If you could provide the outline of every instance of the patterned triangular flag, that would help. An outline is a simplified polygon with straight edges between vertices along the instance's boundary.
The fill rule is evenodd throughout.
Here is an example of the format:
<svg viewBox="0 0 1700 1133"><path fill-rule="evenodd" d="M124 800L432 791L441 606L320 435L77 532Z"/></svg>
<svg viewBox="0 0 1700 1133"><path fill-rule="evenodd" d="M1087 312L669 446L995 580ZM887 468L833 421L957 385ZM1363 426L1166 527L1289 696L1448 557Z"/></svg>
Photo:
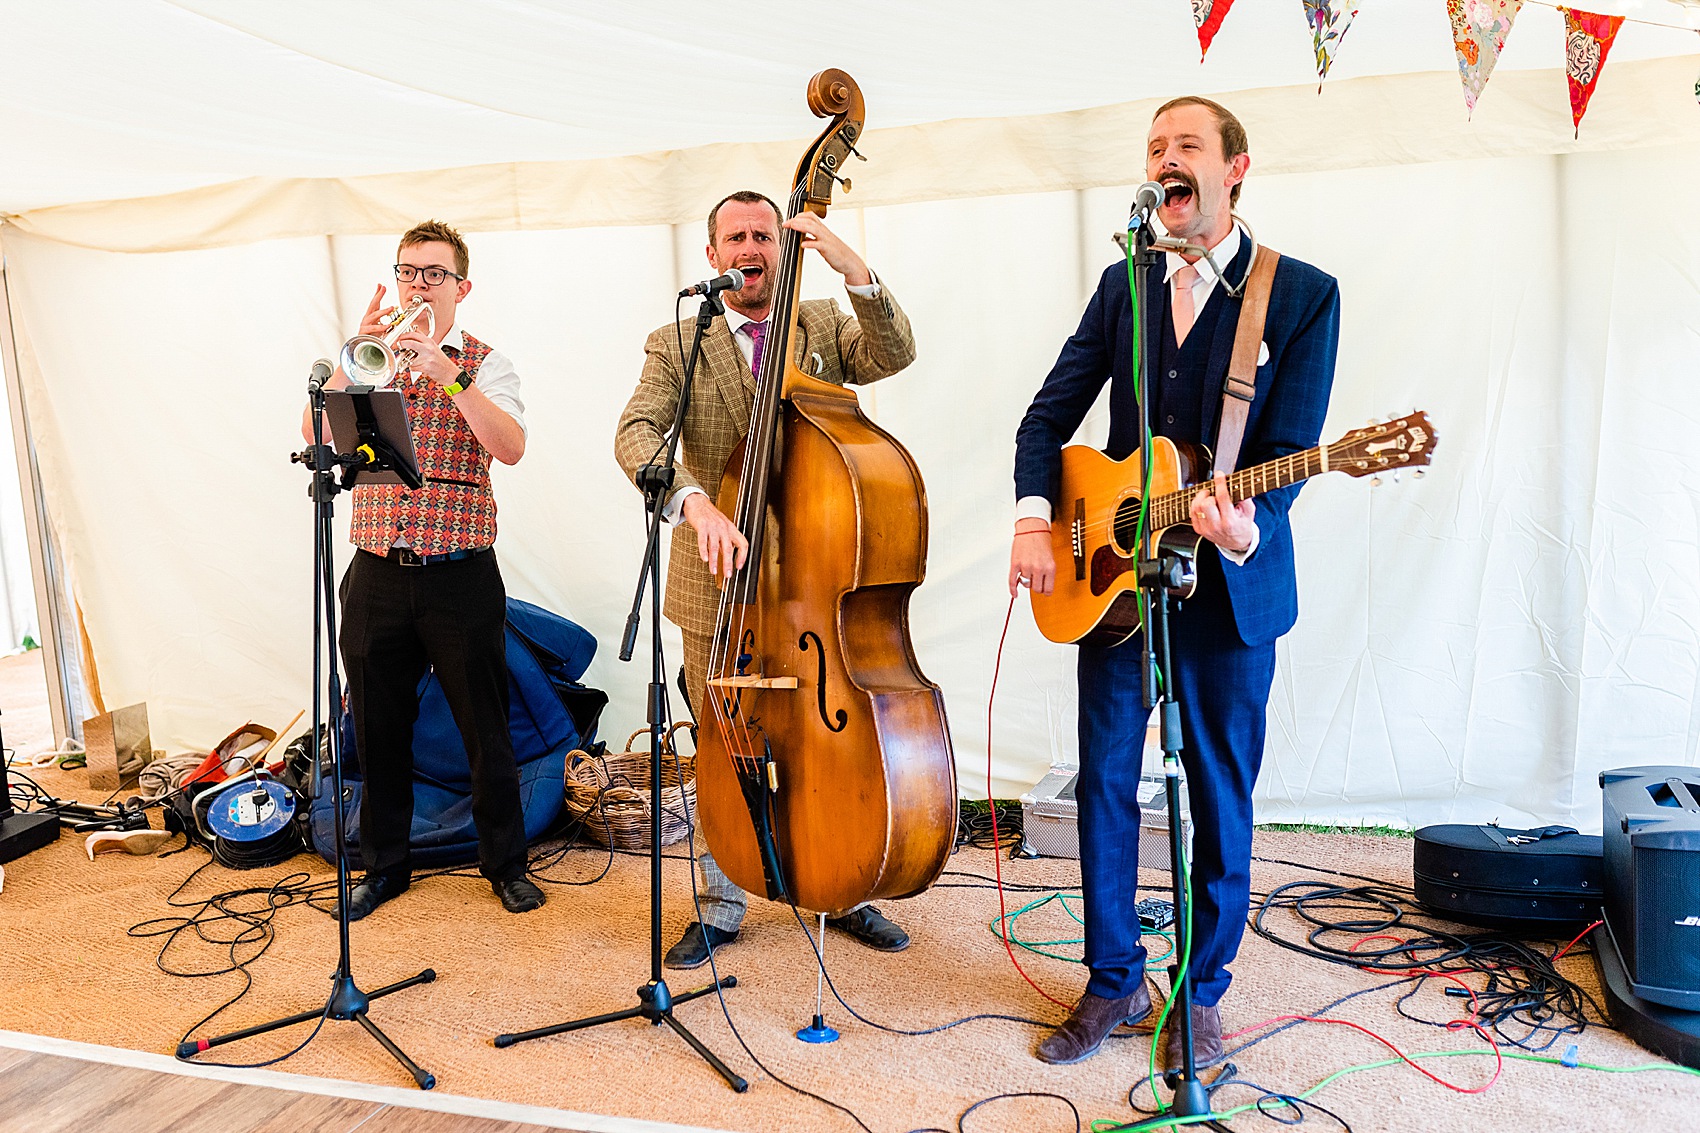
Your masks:
<svg viewBox="0 0 1700 1133"><path fill-rule="evenodd" d="M1213 39L1235 0L1191 0L1191 4L1201 48L1201 61L1207 53Z"/></svg>
<svg viewBox="0 0 1700 1133"><path fill-rule="evenodd" d="M1566 8L1566 61L1569 95L1577 138L1580 125L1615 37L1625 17L1595 14Z"/></svg>
<svg viewBox="0 0 1700 1133"><path fill-rule="evenodd" d="M1332 0L1303 0L1306 18L1313 32L1320 93L1323 82L1339 47L1358 9L1355 3L1349 3L1337 11Z"/></svg>
<svg viewBox="0 0 1700 1133"><path fill-rule="evenodd" d="M1491 74L1524 0L1446 0L1453 31L1456 52L1468 110L1472 114L1475 105Z"/></svg>

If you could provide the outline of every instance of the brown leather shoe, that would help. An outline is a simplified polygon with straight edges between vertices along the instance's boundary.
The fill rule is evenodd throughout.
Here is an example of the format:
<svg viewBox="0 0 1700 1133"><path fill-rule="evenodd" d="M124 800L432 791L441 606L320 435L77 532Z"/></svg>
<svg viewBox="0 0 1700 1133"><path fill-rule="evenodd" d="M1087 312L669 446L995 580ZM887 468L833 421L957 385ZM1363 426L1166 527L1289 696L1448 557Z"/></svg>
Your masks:
<svg viewBox="0 0 1700 1133"><path fill-rule="evenodd" d="M1151 1012L1151 1001L1147 986L1142 982L1132 994L1116 999L1109 999L1088 993L1083 994L1066 1021L1038 1044L1036 1055L1042 1062L1058 1065L1077 1063L1094 1054L1108 1035L1119 1025L1137 1023Z"/></svg>
<svg viewBox="0 0 1700 1133"><path fill-rule="evenodd" d="M1195 1004L1191 1008L1191 1015L1195 1070L1201 1070L1216 1066L1225 1059L1219 1010L1216 1006L1200 1006ZM1182 1065L1181 1032L1178 1017L1171 1017L1165 1024L1163 1069L1167 1072L1178 1071Z"/></svg>

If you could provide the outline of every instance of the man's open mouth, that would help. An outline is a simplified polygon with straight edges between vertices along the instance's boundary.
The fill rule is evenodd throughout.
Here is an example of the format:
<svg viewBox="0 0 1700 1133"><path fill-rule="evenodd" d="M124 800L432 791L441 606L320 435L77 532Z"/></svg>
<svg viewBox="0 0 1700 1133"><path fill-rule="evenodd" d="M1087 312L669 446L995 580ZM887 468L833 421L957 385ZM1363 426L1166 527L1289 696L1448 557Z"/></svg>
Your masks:
<svg viewBox="0 0 1700 1133"><path fill-rule="evenodd" d="M764 273L764 267L759 264L748 264L738 267L744 277L746 286L756 283Z"/></svg>
<svg viewBox="0 0 1700 1133"><path fill-rule="evenodd" d="M1165 206L1172 206L1186 203L1194 197L1195 189L1191 182L1185 179L1177 177L1168 177L1161 182L1165 192Z"/></svg>

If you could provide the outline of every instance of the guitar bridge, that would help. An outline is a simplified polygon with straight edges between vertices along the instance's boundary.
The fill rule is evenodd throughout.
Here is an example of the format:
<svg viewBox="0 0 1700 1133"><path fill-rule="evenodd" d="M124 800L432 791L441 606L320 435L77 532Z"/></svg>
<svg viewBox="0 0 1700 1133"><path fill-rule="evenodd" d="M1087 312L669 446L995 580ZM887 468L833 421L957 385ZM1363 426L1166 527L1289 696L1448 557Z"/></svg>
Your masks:
<svg viewBox="0 0 1700 1133"><path fill-rule="evenodd" d="M1084 581L1086 576L1085 533L1085 498L1076 498L1070 532L1072 549L1075 563L1076 581Z"/></svg>

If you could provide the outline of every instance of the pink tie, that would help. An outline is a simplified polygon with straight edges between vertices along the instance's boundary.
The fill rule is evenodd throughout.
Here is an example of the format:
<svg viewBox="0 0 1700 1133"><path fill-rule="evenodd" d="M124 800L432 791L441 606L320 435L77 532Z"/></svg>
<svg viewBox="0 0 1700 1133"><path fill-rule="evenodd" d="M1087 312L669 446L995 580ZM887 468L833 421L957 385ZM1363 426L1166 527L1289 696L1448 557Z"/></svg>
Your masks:
<svg viewBox="0 0 1700 1133"><path fill-rule="evenodd" d="M746 323L746 328L753 346L751 362L751 368L754 375L759 376L761 362L767 322L765 320L760 322L753 322Z"/></svg>
<svg viewBox="0 0 1700 1133"><path fill-rule="evenodd" d="M1200 274L1195 265L1187 264L1175 272L1172 278L1174 286L1172 302L1172 316L1177 346L1183 344L1195 320L1195 312L1192 286Z"/></svg>

